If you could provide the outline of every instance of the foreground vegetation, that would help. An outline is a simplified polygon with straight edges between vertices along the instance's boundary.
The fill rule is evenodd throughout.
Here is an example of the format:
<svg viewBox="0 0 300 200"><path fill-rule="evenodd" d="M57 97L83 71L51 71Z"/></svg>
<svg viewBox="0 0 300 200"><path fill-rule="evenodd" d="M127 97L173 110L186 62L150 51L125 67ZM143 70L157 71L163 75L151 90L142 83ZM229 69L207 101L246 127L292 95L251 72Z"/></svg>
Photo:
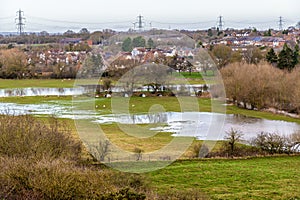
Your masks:
<svg viewBox="0 0 300 200"><path fill-rule="evenodd" d="M29 116L0 116L0 165L1 169L0 174L0 198L3 199L101 199L110 199L114 197L125 198L129 196L133 199L144 199L145 188L139 176L122 173L107 169L104 167L94 167L89 164L83 164L86 162L82 158L82 147L81 142L73 138L65 125L54 119L46 122Z"/></svg>
<svg viewBox="0 0 300 200"><path fill-rule="evenodd" d="M299 168L300 160L299 156L292 157L288 156L285 157L271 157L244 159L230 160L217 159L209 160L194 160L178 161L169 166L164 169L147 174L152 181L152 185L156 186L156 191L162 193L170 192L190 194L186 196L191 196L203 193L209 198L214 199L299 199L300 189L299 190L300 178L300 170Z"/></svg>
<svg viewBox="0 0 300 200"><path fill-rule="evenodd" d="M136 175L114 171L83 157L81 143L72 137L65 123L52 119L47 121L34 118L30 116L21 116L17 117L1 116L0 121L1 130L0 139L0 188L0 197L4 199L120 199L228 199L236 198L241 199L299 199L299 172L300 156L269 157L246 159L235 159L231 160L221 159L183 160L176 162L164 169L142 175Z"/></svg>

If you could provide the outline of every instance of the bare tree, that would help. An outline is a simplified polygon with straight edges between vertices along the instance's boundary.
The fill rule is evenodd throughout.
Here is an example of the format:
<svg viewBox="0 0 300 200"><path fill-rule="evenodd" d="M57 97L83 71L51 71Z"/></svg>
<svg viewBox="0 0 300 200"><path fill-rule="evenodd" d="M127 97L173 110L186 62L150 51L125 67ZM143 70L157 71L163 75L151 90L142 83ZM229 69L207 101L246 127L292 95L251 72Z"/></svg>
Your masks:
<svg viewBox="0 0 300 200"><path fill-rule="evenodd" d="M217 63L219 69L225 67L229 62L231 58L232 51L231 47L225 46L227 45L220 44L213 47L212 53Z"/></svg>
<svg viewBox="0 0 300 200"><path fill-rule="evenodd" d="M101 140L96 144L92 145L88 145L88 147L90 150L90 151L94 158L95 158L100 161L104 161L105 157L110 153L110 142L107 140Z"/></svg>
<svg viewBox="0 0 300 200"><path fill-rule="evenodd" d="M234 155L236 151L237 147L236 147L238 143L242 141L243 135L242 133L238 131L231 128L231 130L227 132L224 138L225 140L224 144L226 149L230 156L234 156Z"/></svg>
<svg viewBox="0 0 300 200"><path fill-rule="evenodd" d="M298 89L300 85L299 77L300 73L296 70L291 73L284 72L267 63L261 63L257 65L241 63L233 63L222 69L221 72L226 90L226 94L228 98L238 105L242 105L246 108L254 109L255 108L260 109L272 107L280 109L290 110L300 108L300 104L298 100L300 97L300 93Z"/></svg>
<svg viewBox="0 0 300 200"><path fill-rule="evenodd" d="M252 64L257 64L263 59L263 55L260 49L256 47L250 47L250 49L249 47L245 53L244 51L244 58L247 63Z"/></svg>

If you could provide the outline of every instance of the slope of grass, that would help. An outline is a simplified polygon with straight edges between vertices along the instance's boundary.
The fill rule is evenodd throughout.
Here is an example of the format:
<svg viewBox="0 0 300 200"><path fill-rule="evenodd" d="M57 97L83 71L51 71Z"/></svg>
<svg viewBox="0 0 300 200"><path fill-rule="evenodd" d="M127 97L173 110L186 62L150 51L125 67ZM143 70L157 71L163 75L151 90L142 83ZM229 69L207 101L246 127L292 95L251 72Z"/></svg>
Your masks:
<svg viewBox="0 0 300 200"><path fill-rule="evenodd" d="M217 159L207 160L183 161L178 161L169 166L164 169L154 172L148 173L148 177L152 180L152 184L158 193L175 192L181 191L183 192L192 189L205 193L213 199L300 199L300 190L299 186L300 182L300 156L291 157L287 156L285 157L270 157L246 159L228 160Z"/></svg>

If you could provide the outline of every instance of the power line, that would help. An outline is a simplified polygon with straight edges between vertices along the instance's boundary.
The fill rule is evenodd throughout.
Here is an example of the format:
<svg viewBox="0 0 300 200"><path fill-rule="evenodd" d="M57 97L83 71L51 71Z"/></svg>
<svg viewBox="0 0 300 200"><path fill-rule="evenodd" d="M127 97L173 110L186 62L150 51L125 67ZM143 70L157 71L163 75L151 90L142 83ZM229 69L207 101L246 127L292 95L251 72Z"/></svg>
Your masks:
<svg viewBox="0 0 300 200"><path fill-rule="evenodd" d="M7 17L0 17L0 20L3 20L10 19L15 16L9 16Z"/></svg>
<svg viewBox="0 0 300 200"><path fill-rule="evenodd" d="M146 21L142 15L139 15L134 23L131 21L106 21L95 22L73 21L50 19L49 18L26 15L26 17L32 19L28 22L26 24L27 29L33 26L35 29L42 28L50 28L60 29L64 28L71 29L81 29L84 24L88 28L97 29L101 27L104 28L104 26L107 28L118 29L129 28L133 26L134 30L141 31L145 29L146 24L149 25L150 29L154 27L165 27L163 28L172 27L178 27L196 29L205 26L211 26L215 21L212 20L208 21L184 22L160 21L150 20ZM289 23L294 21L288 19L284 19L280 16L279 20L267 21L252 21L247 19L238 21L230 20L226 20L227 24L231 24L234 28L235 24L248 25L261 25L272 24L273 27L279 26L279 30L283 29L285 23ZM17 28L17 32L21 35L24 34L25 23L24 12L20 9L17 13L15 20ZM219 16L217 22L216 26L220 31L224 30L224 20L223 16ZM9 16L4 16L0 18L0 23L1 27L7 27Z"/></svg>
<svg viewBox="0 0 300 200"><path fill-rule="evenodd" d="M19 9L20 10L15 13L17 13L17 17L15 18L17 29L17 33L18 31L19 35L22 35L24 32L25 23L23 22L25 22L25 18L22 16L24 16L24 12Z"/></svg>
<svg viewBox="0 0 300 200"><path fill-rule="evenodd" d="M116 21L100 22L92 22L74 21L60 20L45 18L41 17L29 16L28 14L28 17L30 17L34 19L46 21L53 22L63 23L76 24L83 24L92 25L109 24L118 24L125 23L129 23L132 21Z"/></svg>
<svg viewBox="0 0 300 200"><path fill-rule="evenodd" d="M159 24L165 24L169 25L167 24L178 25L191 25L204 24L216 22L214 20L208 21L191 22L180 22L182 23L176 22L166 22L151 20L151 22Z"/></svg>

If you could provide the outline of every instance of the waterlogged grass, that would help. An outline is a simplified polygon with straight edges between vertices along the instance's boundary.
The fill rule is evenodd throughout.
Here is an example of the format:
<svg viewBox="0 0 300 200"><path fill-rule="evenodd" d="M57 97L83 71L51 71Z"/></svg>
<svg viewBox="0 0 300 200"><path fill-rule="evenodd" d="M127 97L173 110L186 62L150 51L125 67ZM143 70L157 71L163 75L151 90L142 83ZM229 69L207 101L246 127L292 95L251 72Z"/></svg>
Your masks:
<svg viewBox="0 0 300 200"><path fill-rule="evenodd" d="M161 133L163 132L156 133L152 131L151 133L149 130L149 134L153 134L155 135L153 137L145 138L141 138L128 135L126 132L122 131L118 125L116 124L108 124L106 125L101 125L101 128L106 136L111 142L119 147L124 150L133 152L134 148L139 148L143 150L143 152L151 152L160 149L165 146L173 139L172 134L173 133ZM146 125L133 125L126 125L125 128L130 129L133 131L136 131L140 129L138 128L143 128L148 129ZM148 133L142 133L144 134L142 135L146 134Z"/></svg>
<svg viewBox="0 0 300 200"><path fill-rule="evenodd" d="M300 124L300 119L298 118L293 118L288 116L277 114L272 113L270 112L260 111L250 110L239 108L235 106L227 106L226 109L226 113L229 114L238 114L246 116L258 118L265 119L274 120L278 120L290 122L295 122Z"/></svg>
<svg viewBox="0 0 300 200"><path fill-rule="evenodd" d="M7 89L14 88L70 88L75 87L78 85L86 85L100 83L98 84L103 84L101 80L95 79L77 79L79 80L71 79L19 79L21 80L15 79L0 79L0 89L9 88Z"/></svg>
<svg viewBox="0 0 300 200"><path fill-rule="evenodd" d="M74 86L74 80L70 80L52 79L24 79L20 80L6 79L0 79L0 87L1 89L6 88L25 88L38 87L57 88L70 88Z"/></svg>
<svg viewBox="0 0 300 200"><path fill-rule="evenodd" d="M6 102L22 104L56 103L59 104L60 102L65 103L69 102L71 104L73 103L76 107L76 109L92 110L96 110L101 114L111 114L113 107L114 112L127 113L144 113L162 111L171 112L194 111L207 112L211 112L212 108L212 100L208 98L184 97L180 100L176 97L149 97L141 98L143 97L120 98L114 98L113 102L112 104L112 99L108 98L79 97L73 98L70 96L59 96L61 97L53 96L37 96L35 97L10 97L0 98L0 102ZM283 121L300 123L300 119L290 117L278 114L274 114L269 112L249 110L244 109L233 106L226 106L226 114L238 114L247 116L272 120L281 120ZM213 112L223 112L224 108L222 103L214 100L214 105ZM198 108L190 103L195 101L198 102Z"/></svg>
<svg viewBox="0 0 300 200"><path fill-rule="evenodd" d="M100 79L47 79L0 79L0 89L11 88L65 88L70 88L75 87L79 85L99 84L103 84L103 81L107 78L102 78ZM179 78L184 78L190 84L204 84L206 83L203 78L201 74L197 72L192 72L191 76L188 72L181 72L180 75L175 75ZM204 79L208 80L214 76L209 73L208 74ZM117 84L115 83L119 80L111 79L112 85Z"/></svg>
<svg viewBox="0 0 300 200"><path fill-rule="evenodd" d="M0 98L0 102L5 103L10 103L27 104L37 104L46 103L52 101L58 101L56 102L63 101L70 101L71 103L72 97L70 96L36 96L32 97L28 96L29 97L6 97Z"/></svg>
<svg viewBox="0 0 300 200"><path fill-rule="evenodd" d="M147 174L152 183L158 193L164 193L167 191L181 192L188 191L192 188L195 190L200 191L206 194L212 199L300 199L300 156L287 156L285 157L270 157L246 159L228 160L219 159L187 161L178 161L169 166L164 169L152 172Z"/></svg>

